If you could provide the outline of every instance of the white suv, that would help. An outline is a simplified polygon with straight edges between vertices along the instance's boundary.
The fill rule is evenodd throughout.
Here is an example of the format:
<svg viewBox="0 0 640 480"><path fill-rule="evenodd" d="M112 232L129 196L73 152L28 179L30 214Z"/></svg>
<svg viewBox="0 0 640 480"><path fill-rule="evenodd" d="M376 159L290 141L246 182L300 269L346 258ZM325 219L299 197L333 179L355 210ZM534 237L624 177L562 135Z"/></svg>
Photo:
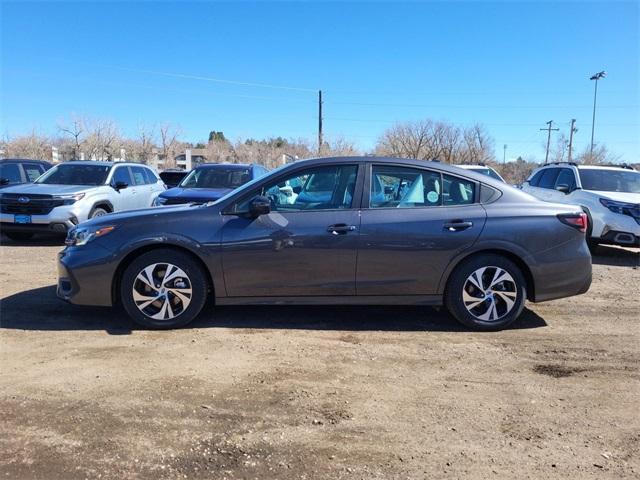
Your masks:
<svg viewBox="0 0 640 480"><path fill-rule="evenodd" d="M119 211L151 207L156 197L165 190L165 185L155 172L145 165L133 163L118 163L95 161L72 161L59 164L49 170L32 183L5 188L0 193L0 231L8 237L17 241L27 240L37 233L58 233L63 234L79 223L106 214Z"/></svg>
<svg viewBox="0 0 640 480"><path fill-rule="evenodd" d="M590 246L594 247L600 244L611 244L636 247L640 246L640 172L625 166L598 166L578 165L574 163L552 163L544 166L534 171L522 187L524 191L542 200L550 202L571 204L579 206L587 213L589 220L587 235Z"/></svg>

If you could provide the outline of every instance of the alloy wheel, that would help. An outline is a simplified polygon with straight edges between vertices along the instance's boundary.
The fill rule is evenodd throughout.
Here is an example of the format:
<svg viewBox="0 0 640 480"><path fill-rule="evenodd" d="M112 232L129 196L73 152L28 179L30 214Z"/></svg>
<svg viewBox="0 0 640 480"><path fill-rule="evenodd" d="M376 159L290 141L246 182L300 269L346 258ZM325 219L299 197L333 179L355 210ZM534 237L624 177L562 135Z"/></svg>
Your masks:
<svg viewBox="0 0 640 480"><path fill-rule="evenodd" d="M193 295L192 284L187 274L181 268L169 263L155 263L146 267L138 273L133 284L132 293L135 305L145 316L157 320L171 320L186 310L190 303Z"/></svg>
<svg viewBox="0 0 640 480"><path fill-rule="evenodd" d="M511 274L502 268L494 266L488 266L477 269L468 276L464 284L462 294L464 306L471 315L480 320L487 322L497 321L509 313L516 303L518 288Z"/></svg>

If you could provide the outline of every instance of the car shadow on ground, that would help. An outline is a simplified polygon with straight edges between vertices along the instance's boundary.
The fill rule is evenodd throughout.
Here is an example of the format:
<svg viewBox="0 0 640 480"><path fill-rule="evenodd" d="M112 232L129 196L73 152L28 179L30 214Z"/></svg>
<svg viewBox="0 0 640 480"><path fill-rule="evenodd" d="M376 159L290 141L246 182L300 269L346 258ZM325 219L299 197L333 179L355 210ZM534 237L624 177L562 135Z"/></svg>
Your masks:
<svg viewBox="0 0 640 480"><path fill-rule="evenodd" d="M456 322L445 310L419 306L222 306L214 308L208 306L188 328L292 329L351 331L403 331L464 332L468 330ZM112 335L126 335L143 328L136 326L119 308L85 307L70 305L56 298L54 285L16 293L0 301L0 329L51 331L80 330L103 330ZM529 329L547 326L545 320L533 311L526 308L520 318L508 328L513 329Z"/></svg>
<svg viewBox="0 0 640 480"><path fill-rule="evenodd" d="M602 245L600 245L592 257L592 264L613 266L640 267L640 249L635 249Z"/></svg>
<svg viewBox="0 0 640 480"><path fill-rule="evenodd" d="M58 246L62 248L64 247L65 236L61 235L44 234L35 236L34 238L24 241L15 241L10 239L4 235L0 234L0 246L23 247L43 247Z"/></svg>

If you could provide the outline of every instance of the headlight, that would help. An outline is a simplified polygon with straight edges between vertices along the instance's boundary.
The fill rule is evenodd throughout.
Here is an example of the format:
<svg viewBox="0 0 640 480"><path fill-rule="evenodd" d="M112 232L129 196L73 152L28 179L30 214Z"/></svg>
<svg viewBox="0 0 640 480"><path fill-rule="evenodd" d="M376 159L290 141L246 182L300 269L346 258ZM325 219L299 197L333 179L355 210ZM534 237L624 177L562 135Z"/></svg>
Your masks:
<svg viewBox="0 0 640 480"><path fill-rule="evenodd" d="M73 227L68 233L65 242L66 246L82 246L96 238L103 236L111 232L115 229L115 226L103 226L101 227Z"/></svg>
<svg viewBox="0 0 640 480"><path fill-rule="evenodd" d="M167 198L160 196L159 196L155 198L153 202L153 206L160 206L164 205L167 201Z"/></svg>
<svg viewBox="0 0 640 480"><path fill-rule="evenodd" d="M61 200L63 201L63 205L71 205L85 196L85 193L77 193L79 194L61 195L57 195L53 197L56 200Z"/></svg>
<svg viewBox="0 0 640 480"><path fill-rule="evenodd" d="M609 199L599 198L600 203L611 211L615 213L632 216L637 220L640 219L640 204L635 204L610 200Z"/></svg>

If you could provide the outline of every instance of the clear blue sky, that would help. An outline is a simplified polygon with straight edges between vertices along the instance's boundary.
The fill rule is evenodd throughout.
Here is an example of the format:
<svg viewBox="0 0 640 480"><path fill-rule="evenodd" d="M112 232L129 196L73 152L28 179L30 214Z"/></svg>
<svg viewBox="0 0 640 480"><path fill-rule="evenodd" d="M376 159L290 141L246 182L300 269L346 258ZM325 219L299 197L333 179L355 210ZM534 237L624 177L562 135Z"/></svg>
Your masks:
<svg viewBox="0 0 640 480"><path fill-rule="evenodd" d="M78 2L2 2L1 134L18 135L35 129L54 134L57 122L73 113L118 121L125 134L134 134L139 123L171 122L182 126L184 141L206 140L209 130L221 130L230 138L280 136L316 138L316 89L323 88L326 134L343 135L365 149L372 148L378 135L394 121L425 118L442 119L459 124L484 123L495 139L498 158L502 158L502 144L508 144L507 158L526 155L543 158L544 123L552 118L567 134L570 118L577 118L576 148L589 144L594 83L588 77L601 69L609 74L599 85L596 138L628 161L640 161L639 2L500 2L348 3ZM192 77L203 77L265 85L295 87L290 89L219 82Z"/></svg>

